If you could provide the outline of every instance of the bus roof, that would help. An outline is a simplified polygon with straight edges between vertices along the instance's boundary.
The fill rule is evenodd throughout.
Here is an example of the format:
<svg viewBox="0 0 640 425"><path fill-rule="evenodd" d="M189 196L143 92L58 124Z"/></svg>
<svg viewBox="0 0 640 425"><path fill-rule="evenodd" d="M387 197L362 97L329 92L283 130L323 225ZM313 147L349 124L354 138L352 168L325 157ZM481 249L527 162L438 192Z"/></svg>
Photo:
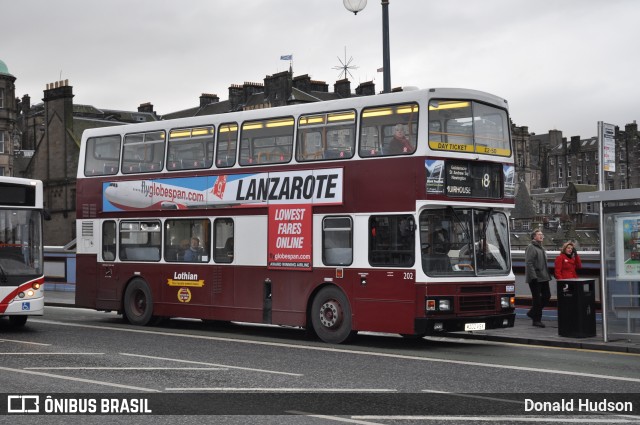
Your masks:
<svg viewBox="0 0 640 425"><path fill-rule="evenodd" d="M508 110L508 102L504 99L486 92L476 90L459 88L432 88L428 89L406 91L325 101L252 110L236 111L222 114L206 115L149 122L87 129L83 134L83 139L117 133L140 132L162 128L203 125L210 124L214 121L223 123L244 120L261 119L267 117L271 117L306 114L321 111L347 109L360 109L375 104L387 104L426 100L433 98L462 99L471 98L497 106Z"/></svg>

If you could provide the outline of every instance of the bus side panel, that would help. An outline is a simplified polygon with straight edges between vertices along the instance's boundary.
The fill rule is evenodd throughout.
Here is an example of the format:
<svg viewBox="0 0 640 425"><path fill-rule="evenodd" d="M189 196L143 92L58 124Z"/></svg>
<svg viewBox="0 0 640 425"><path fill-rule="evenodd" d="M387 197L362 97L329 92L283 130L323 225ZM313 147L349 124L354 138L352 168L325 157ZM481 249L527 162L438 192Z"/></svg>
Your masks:
<svg viewBox="0 0 640 425"><path fill-rule="evenodd" d="M266 269L262 267L237 267L233 276L232 290L234 303L234 310L226 320L247 321L247 322L260 323L264 322L263 318L264 300L264 282L266 278Z"/></svg>
<svg viewBox="0 0 640 425"><path fill-rule="evenodd" d="M312 271L273 271L272 276L272 323L285 324L292 326L306 326L306 317L307 301L310 295L318 285L325 279L330 277L331 270L317 268Z"/></svg>
<svg viewBox="0 0 640 425"><path fill-rule="evenodd" d="M96 273L97 259L95 254L78 254L76 260L76 281L75 302L76 306L96 309L97 291L97 278Z"/></svg>
<svg viewBox="0 0 640 425"><path fill-rule="evenodd" d="M353 329L379 332L400 333L413 334L415 317L415 272L411 270L382 270L376 269L358 270L350 269L345 272L347 278L354 281L353 297L350 297L354 318Z"/></svg>

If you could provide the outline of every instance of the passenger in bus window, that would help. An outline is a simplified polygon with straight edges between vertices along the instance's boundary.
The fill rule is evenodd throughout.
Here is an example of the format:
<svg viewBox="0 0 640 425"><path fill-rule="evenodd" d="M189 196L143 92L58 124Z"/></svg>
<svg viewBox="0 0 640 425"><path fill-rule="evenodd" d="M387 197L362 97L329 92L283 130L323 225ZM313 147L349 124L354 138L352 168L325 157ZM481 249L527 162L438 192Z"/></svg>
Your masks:
<svg viewBox="0 0 640 425"><path fill-rule="evenodd" d="M187 262L197 262L201 261L202 252L202 248L200 246L200 240L196 237L191 237L190 247L185 251L183 259Z"/></svg>
<svg viewBox="0 0 640 425"><path fill-rule="evenodd" d="M392 139L389 144L389 150L388 154L394 155L395 154L400 154L409 153L413 152L413 148L405 135L405 126L402 124L396 124L394 131L394 135Z"/></svg>

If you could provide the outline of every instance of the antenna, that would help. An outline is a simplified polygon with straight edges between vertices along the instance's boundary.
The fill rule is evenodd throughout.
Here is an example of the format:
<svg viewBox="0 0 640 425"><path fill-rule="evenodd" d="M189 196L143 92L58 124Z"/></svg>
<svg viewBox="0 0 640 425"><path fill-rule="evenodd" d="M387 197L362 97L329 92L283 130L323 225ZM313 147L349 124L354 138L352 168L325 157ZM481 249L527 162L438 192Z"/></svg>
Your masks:
<svg viewBox="0 0 640 425"><path fill-rule="evenodd" d="M350 57L347 61L346 57L347 53L346 52L346 45L344 51L344 61L339 56L337 57L341 65L332 67L332 69L341 71L340 72L337 78L341 79L346 78L348 74L351 78L354 78L350 71L352 69L357 69L358 66L351 65L354 57Z"/></svg>

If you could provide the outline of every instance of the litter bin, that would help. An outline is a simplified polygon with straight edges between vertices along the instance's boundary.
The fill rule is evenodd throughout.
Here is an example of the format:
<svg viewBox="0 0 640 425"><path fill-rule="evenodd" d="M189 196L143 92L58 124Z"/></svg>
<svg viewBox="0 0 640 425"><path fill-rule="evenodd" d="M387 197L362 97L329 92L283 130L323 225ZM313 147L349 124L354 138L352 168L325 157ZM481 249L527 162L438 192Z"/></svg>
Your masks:
<svg viewBox="0 0 640 425"><path fill-rule="evenodd" d="M558 332L560 336L568 337L581 338L592 337L596 336L595 283L594 279L562 279L557 281Z"/></svg>

